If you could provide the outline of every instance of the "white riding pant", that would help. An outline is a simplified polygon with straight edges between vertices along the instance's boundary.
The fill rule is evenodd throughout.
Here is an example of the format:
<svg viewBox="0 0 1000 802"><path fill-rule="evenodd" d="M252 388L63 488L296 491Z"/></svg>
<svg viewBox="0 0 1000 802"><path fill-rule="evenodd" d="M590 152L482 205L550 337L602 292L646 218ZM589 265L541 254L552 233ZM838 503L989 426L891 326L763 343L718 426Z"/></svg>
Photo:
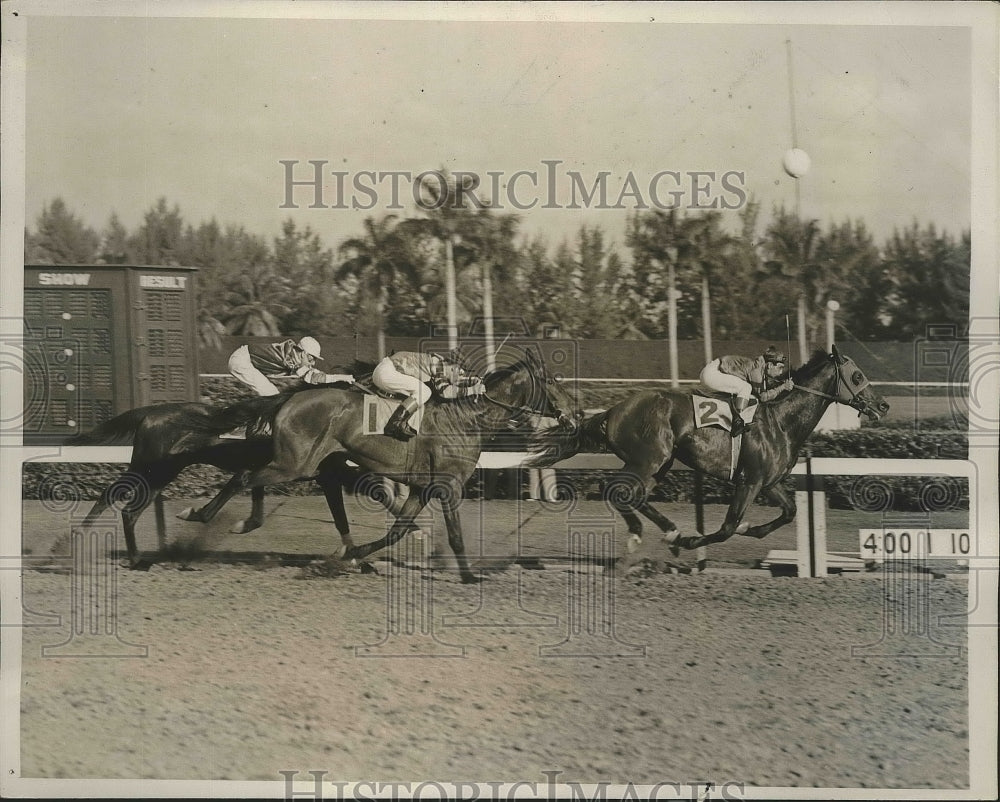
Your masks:
<svg viewBox="0 0 1000 802"><path fill-rule="evenodd" d="M279 390L263 373L253 366L247 346L243 346L231 354L228 365L231 374L240 381L251 388L261 396L271 396L279 394Z"/></svg>
<svg viewBox="0 0 1000 802"><path fill-rule="evenodd" d="M723 372L719 369L720 361L716 359L706 365L701 372L700 380L707 388L720 392L732 394L742 399L750 399L752 395L752 387L750 383L738 377Z"/></svg>
<svg viewBox="0 0 1000 802"><path fill-rule="evenodd" d="M373 382L380 388L397 393L403 393L418 400L418 407L411 417L410 423L418 432L422 420L423 406L431 395L430 388L417 378L400 372L389 358L385 357L376 366L372 375Z"/></svg>

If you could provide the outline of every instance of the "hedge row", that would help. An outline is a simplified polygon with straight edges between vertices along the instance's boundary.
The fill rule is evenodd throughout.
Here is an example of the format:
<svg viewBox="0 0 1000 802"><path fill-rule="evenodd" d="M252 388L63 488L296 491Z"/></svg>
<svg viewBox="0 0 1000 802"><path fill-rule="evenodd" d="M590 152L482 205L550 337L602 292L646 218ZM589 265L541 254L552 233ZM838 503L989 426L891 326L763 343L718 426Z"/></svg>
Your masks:
<svg viewBox="0 0 1000 802"><path fill-rule="evenodd" d="M943 477L872 477L827 477L825 487L831 507L875 511L890 509L901 511L968 508L968 481ZM914 436L907 432L861 430L814 435L807 444L813 457L862 457L875 460L906 458L925 459L946 458L964 458L967 452L967 438L962 434L951 432ZM89 500L97 497L103 488L120 476L122 465L65 463L61 464L27 464L24 471L23 497L28 499L51 498ZM216 491L228 480L229 475L211 466L190 466L163 492L166 498L189 498ZM564 470L559 472L559 483L563 491L589 497L599 497L608 474L600 471ZM689 471L674 471L667 474L654 493L654 500L694 501L694 474ZM703 486L703 498L706 503L728 503L730 496L729 484L706 477ZM269 489L269 493L287 495L319 494L319 488L312 482L283 484ZM477 473L469 483L468 496L475 498L483 494L482 476ZM509 481L500 481L490 495L501 498L510 496ZM787 490L794 490L793 479L784 482Z"/></svg>

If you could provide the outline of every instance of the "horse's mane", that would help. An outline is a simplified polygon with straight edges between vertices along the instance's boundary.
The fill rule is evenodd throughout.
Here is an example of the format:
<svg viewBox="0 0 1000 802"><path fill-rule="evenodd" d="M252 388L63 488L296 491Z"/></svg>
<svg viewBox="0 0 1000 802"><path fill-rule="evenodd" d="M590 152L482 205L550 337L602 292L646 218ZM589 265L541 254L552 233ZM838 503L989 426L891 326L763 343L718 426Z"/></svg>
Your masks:
<svg viewBox="0 0 1000 802"><path fill-rule="evenodd" d="M369 376L373 373L377 363L365 361L356 358L350 365L341 370L336 370L331 372L340 372L349 373L357 378Z"/></svg>
<svg viewBox="0 0 1000 802"><path fill-rule="evenodd" d="M803 365L797 368L791 372L791 379L797 383L811 378L818 374L822 368L831 360L831 355L821 348L817 348L812 353L809 360Z"/></svg>

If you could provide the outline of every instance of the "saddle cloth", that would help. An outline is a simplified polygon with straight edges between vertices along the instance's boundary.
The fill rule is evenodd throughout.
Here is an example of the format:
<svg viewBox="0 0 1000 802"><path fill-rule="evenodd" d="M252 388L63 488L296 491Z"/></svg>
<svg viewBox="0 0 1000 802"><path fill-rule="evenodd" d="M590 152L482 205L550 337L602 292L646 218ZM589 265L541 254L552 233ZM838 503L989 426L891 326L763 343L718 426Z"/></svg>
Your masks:
<svg viewBox="0 0 1000 802"><path fill-rule="evenodd" d="M702 428L710 426L717 426L731 432L732 422L732 410L728 395L723 394L713 395L706 395L692 394L693 411L696 428ZM753 419L759 406L758 399L750 398L750 404L744 414L744 419L749 421Z"/></svg>
<svg viewBox="0 0 1000 802"><path fill-rule="evenodd" d="M365 395L364 400L362 424L362 433L366 435L375 434L383 434L385 425L393 413L400 405L399 401L373 395Z"/></svg>

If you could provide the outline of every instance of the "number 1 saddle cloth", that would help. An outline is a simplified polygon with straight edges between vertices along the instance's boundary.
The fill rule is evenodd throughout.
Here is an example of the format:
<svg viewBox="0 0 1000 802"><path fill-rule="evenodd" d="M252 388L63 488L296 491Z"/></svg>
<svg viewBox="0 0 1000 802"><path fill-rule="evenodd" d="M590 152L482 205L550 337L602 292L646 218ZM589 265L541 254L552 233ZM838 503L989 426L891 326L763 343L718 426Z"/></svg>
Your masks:
<svg viewBox="0 0 1000 802"><path fill-rule="evenodd" d="M366 435L373 434L383 434L385 425L393 413L400 405L401 401L374 395L365 395L364 400L362 426L362 433Z"/></svg>
<svg viewBox="0 0 1000 802"><path fill-rule="evenodd" d="M713 394L692 394L693 411L696 428L702 428L712 426L717 426L731 432L733 413L729 395L723 393ZM749 405L743 414L744 420L751 421L759 408L759 400L751 397Z"/></svg>

